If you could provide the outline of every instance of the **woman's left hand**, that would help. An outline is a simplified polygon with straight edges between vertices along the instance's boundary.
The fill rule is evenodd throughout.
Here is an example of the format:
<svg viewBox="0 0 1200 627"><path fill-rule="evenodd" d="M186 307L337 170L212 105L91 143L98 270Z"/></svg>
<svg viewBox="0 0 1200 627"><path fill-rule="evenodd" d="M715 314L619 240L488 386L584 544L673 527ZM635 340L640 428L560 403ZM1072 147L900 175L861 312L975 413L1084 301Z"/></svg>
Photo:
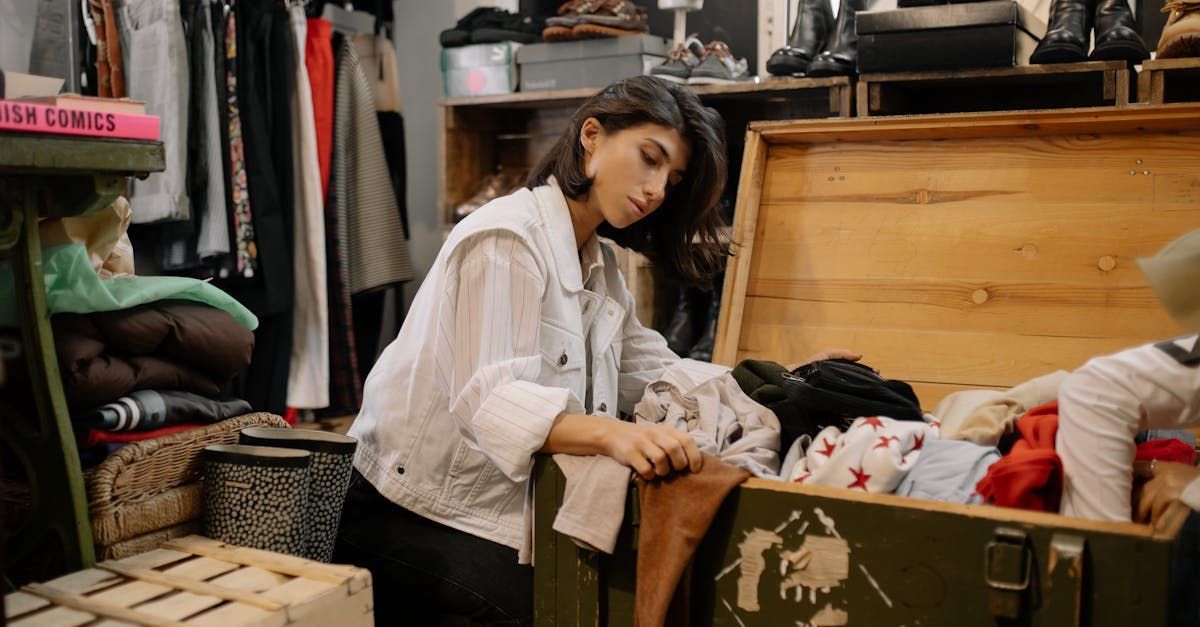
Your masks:
<svg viewBox="0 0 1200 627"><path fill-rule="evenodd" d="M794 370L802 365L818 361L830 359L843 359L851 361L859 361L862 357L862 355L851 350L838 348L834 348L821 351L809 357L806 361L794 364L784 366L790 371Z"/></svg>
<svg viewBox="0 0 1200 627"><path fill-rule="evenodd" d="M1137 504L1135 520L1146 523L1155 524L1171 503L1178 500L1184 489L1193 481L1200 477L1200 468L1186 464L1174 462L1156 462L1150 463L1139 462L1135 464L1135 476L1150 478L1142 488Z"/></svg>

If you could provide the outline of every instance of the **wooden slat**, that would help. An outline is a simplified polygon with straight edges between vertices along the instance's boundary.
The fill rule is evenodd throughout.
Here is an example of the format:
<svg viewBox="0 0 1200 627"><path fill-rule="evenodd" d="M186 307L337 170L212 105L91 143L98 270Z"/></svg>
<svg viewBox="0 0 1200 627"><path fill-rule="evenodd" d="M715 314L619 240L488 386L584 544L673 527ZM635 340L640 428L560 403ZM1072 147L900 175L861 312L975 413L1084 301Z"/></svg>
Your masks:
<svg viewBox="0 0 1200 627"><path fill-rule="evenodd" d="M262 592L278 586L288 581L290 577L256 567L242 567L237 570L213 579L212 583L223 586L253 592Z"/></svg>
<svg viewBox="0 0 1200 627"><path fill-rule="evenodd" d="M182 561L190 558L195 559L191 553L184 552L162 548L158 548L115 561L121 565L133 568L157 568L164 565Z"/></svg>
<svg viewBox="0 0 1200 627"><path fill-rule="evenodd" d="M184 622L188 617L223 603L222 599L214 596L197 594L189 592L176 592L171 594L138 606L136 610L141 614L157 617L164 620Z"/></svg>
<svg viewBox="0 0 1200 627"><path fill-rule="evenodd" d="M189 536L164 543L163 547L245 565L262 567L272 571L298 577L304 577L341 585L346 580L361 577L361 570L353 567L325 564L297 557L272 552L229 545L200 536Z"/></svg>
<svg viewBox="0 0 1200 627"><path fill-rule="evenodd" d="M105 590L96 597L110 604L123 607L132 607L172 592L173 588L163 585L141 581L130 581Z"/></svg>
<svg viewBox="0 0 1200 627"><path fill-rule="evenodd" d="M1175 334L1176 325L1146 287L1108 288L1068 284L921 280L814 278L806 279L763 279L750 281L744 309L746 318L760 325L833 326L887 329L897 332L953 330L962 332L1027 334L1031 336L1125 338L1130 345ZM1104 316L1094 315L1102 308Z"/></svg>
<svg viewBox="0 0 1200 627"><path fill-rule="evenodd" d="M101 563L97 567L107 569L129 578L175 588L175 589L228 601L236 601L270 611L274 611L282 608L281 604L265 596L196 579L182 575L143 569L130 568L113 563Z"/></svg>
<svg viewBox="0 0 1200 627"><path fill-rule="evenodd" d="M94 568L90 568L71 573L46 582L46 585L55 589L77 594L86 594L95 590L109 586L120 581L120 577L110 572Z"/></svg>
<svg viewBox="0 0 1200 627"><path fill-rule="evenodd" d="M919 381L908 381L918 399L923 410L932 413L943 399L950 394L963 391L984 389L1005 390L1008 386L978 386L923 382Z"/></svg>
<svg viewBox="0 0 1200 627"><path fill-rule="evenodd" d="M338 585L327 582L301 578L296 578L263 592L262 596L284 605L292 605L311 600L316 597L338 587Z"/></svg>
<svg viewBox="0 0 1200 627"><path fill-rule="evenodd" d="M750 131L761 132L764 141L770 144L805 143L857 142L926 139L954 140L978 137L1025 137L1055 135L1091 136L1101 129L1106 133L1162 134L1200 128L1200 104L1182 103L1151 107L1062 109L1042 111L1022 111L902 116L894 116L883 119L844 118L820 120L764 121L751 123Z"/></svg>
<svg viewBox="0 0 1200 627"><path fill-rule="evenodd" d="M765 359L785 363L794 359L796 355L809 355L827 347L846 347L862 353L865 361L889 378L930 383L944 383L983 387L1010 387L1050 371L1077 368L1092 356L1109 353L1128 347L1128 340L1103 338L1063 338L992 333L968 333L949 331L912 331L902 332L856 327L815 327L804 325L764 325L756 322L742 329L737 353L739 358Z"/></svg>
<svg viewBox="0 0 1200 627"><path fill-rule="evenodd" d="M747 131L744 154L737 196L733 237L736 247L726 269L721 305L714 345L713 362L732 366L736 353L736 331L742 327L742 309L753 258L756 224L766 168L767 148L759 133Z"/></svg>
<svg viewBox="0 0 1200 627"><path fill-rule="evenodd" d="M254 607L232 603L219 606L210 610L189 618L187 622L188 627L231 627L235 625L252 625L256 627L282 627L289 622L284 612L273 613Z"/></svg>
<svg viewBox="0 0 1200 627"><path fill-rule="evenodd" d="M189 579L195 581L204 581L209 580L219 575L238 569L239 565L206 557L199 557L162 570L162 574ZM100 564L100 567L113 566L120 568L137 568L127 566L123 564L114 564L108 562ZM114 572L122 572L113 568Z"/></svg>
<svg viewBox="0 0 1200 627"><path fill-rule="evenodd" d="M147 625L151 627L182 627L183 623L144 613L83 596L79 594L61 589L45 584L35 584L26 585L24 590L43 597L60 606L89 613L97 616L101 616L141 625Z"/></svg>
<svg viewBox="0 0 1200 627"><path fill-rule="evenodd" d="M17 591L4 596L4 605L5 617L10 621L22 615L47 606L49 602L42 598L22 591Z"/></svg>
<svg viewBox="0 0 1200 627"><path fill-rule="evenodd" d="M509 107L514 108L564 106L577 105L587 98L600 91L600 87L559 90L542 90L485 96L463 97L446 97L439 100L439 105L461 107L470 106ZM691 90L702 98L738 95L747 95L773 92L837 88L850 85L848 77L800 78L773 78L760 82L745 82L728 84L688 86Z"/></svg>
<svg viewBox="0 0 1200 627"><path fill-rule="evenodd" d="M72 627L89 624L96 620L95 614L65 607L55 607L43 612L37 613L23 619L8 623L11 627Z"/></svg>

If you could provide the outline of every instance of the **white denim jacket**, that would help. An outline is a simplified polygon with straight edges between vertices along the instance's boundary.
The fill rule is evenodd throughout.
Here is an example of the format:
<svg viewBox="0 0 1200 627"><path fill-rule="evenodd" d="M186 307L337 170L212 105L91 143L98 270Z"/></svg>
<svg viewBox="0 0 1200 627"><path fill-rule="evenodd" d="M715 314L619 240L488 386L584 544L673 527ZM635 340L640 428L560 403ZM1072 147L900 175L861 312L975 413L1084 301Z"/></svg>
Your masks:
<svg viewBox="0 0 1200 627"><path fill-rule="evenodd" d="M578 251L565 197L552 179L550 184L491 201L454 227L419 291L397 338L388 346L366 379L363 407L349 433L360 440L354 465L386 498L436 522L521 550L527 537L527 496L533 455L542 446L555 418L562 412L604 414L631 413L647 384L660 376L665 366L678 360L660 334L641 325L611 250L593 237Z"/></svg>

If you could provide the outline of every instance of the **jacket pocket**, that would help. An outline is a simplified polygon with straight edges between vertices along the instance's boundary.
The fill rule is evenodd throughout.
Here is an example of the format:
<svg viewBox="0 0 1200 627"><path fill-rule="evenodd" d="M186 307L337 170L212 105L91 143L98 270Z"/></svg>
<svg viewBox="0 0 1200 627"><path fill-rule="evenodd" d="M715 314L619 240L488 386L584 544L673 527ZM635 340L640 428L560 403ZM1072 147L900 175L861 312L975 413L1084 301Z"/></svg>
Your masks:
<svg viewBox="0 0 1200 627"><path fill-rule="evenodd" d="M482 452L470 445L466 440L461 440L456 450L448 474L445 494L449 503L457 508L467 510L473 515L494 521L499 518L515 494L521 493L516 484L501 473Z"/></svg>

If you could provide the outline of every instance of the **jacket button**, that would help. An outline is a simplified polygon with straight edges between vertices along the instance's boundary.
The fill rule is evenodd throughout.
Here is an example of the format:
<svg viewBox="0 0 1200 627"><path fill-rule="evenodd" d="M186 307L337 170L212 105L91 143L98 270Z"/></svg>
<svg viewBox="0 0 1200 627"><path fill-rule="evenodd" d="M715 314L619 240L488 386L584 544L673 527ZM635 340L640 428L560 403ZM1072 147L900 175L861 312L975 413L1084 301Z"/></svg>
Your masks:
<svg viewBox="0 0 1200 627"><path fill-rule="evenodd" d="M606 403L602 403L598 406L598 410L601 412L605 412L607 411L607 407Z"/></svg>
<svg viewBox="0 0 1200 627"><path fill-rule="evenodd" d="M568 357L567 355L564 351L560 356L558 362L560 366L565 366L568 361Z"/></svg>
<svg viewBox="0 0 1200 627"><path fill-rule="evenodd" d="M397 473L401 475L405 474L405 468L402 466L397 468Z"/></svg>

